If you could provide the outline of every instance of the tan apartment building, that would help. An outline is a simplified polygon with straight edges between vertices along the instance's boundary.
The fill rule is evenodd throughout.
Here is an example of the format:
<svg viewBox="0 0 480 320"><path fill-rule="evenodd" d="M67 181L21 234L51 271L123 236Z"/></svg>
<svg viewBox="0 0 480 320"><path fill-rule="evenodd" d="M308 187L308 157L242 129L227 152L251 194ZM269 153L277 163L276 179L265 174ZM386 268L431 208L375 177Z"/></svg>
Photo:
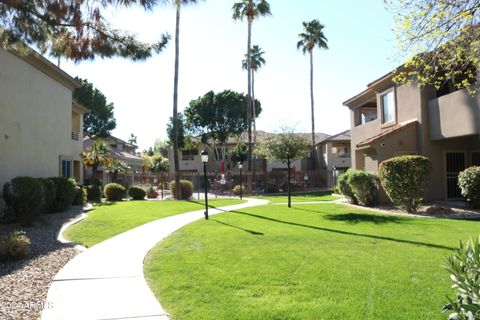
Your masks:
<svg viewBox="0 0 480 320"><path fill-rule="evenodd" d="M326 187L330 188L334 186L336 183L338 176L343 173L351 167L351 132L349 130L330 136L328 136L321 141L317 143L318 157L320 165L319 170L326 170Z"/></svg>
<svg viewBox="0 0 480 320"><path fill-rule="evenodd" d="M397 85L392 80L393 73L389 73L368 84L367 89L343 103L351 110L351 155L353 168L377 172L381 162L395 156L411 154L424 155L432 161L432 171L425 200L454 199L461 197L457 184L459 172L472 165L480 165L480 98L470 96L466 89L455 90L450 82L438 90L433 87L419 88L415 86Z"/></svg>
<svg viewBox="0 0 480 320"><path fill-rule="evenodd" d="M90 111L72 99L73 90L79 87L79 83L66 73L33 50L29 50L22 54L17 52L0 49L0 186L14 177L19 176L45 177L62 175L75 178L79 182L83 181L83 164L81 155L83 148L83 114Z"/></svg>

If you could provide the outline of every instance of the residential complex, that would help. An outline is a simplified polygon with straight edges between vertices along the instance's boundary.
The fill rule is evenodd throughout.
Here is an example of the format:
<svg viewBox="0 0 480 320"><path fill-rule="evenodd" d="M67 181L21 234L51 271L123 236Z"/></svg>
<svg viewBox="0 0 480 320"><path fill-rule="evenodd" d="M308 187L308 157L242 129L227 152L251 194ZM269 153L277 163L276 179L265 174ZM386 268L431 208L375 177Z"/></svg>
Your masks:
<svg viewBox="0 0 480 320"><path fill-rule="evenodd" d="M433 87L421 87L395 84L392 79L394 73L389 73L368 84L367 89L343 103L351 110L351 136L352 168L378 172L380 162L395 156L412 154L423 155L432 160L432 171L426 194L426 200L451 199L461 198L461 194L457 185L459 172L472 165L480 165L480 106L478 97L472 97L466 89L457 90L449 83L437 90ZM385 201L385 194L381 196Z"/></svg>

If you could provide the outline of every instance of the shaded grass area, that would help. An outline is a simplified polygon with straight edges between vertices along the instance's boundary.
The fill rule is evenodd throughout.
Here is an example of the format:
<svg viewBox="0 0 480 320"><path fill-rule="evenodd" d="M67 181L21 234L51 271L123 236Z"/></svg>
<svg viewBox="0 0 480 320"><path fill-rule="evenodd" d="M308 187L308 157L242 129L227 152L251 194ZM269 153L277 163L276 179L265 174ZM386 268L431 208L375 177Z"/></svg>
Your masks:
<svg viewBox="0 0 480 320"><path fill-rule="evenodd" d="M204 201L126 201L124 202L114 202L97 205L94 210L88 213L88 217L79 223L74 225L67 229L64 235L68 240L90 247L98 243L114 236L151 221L173 215L186 212L203 209ZM237 204L245 202L237 199L213 199L209 201L209 206L218 207Z"/></svg>
<svg viewBox="0 0 480 320"><path fill-rule="evenodd" d="M318 192L304 193L300 193L292 194L291 199L292 203L299 202L305 202L326 201L332 201L337 200L343 198L338 196L332 196L332 191L320 191ZM268 200L272 203L286 203L288 200L288 196L284 194L280 195L257 196L256 198Z"/></svg>
<svg viewBox="0 0 480 320"><path fill-rule="evenodd" d="M336 204L314 204L290 208L274 205L256 207L214 216L210 221L197 221L179 230L152 250L146 259L145 272L149 285L173 319L446 319L439 311L446 302L445 294L451 295L449 275L442 267L445 257L451 255L458 242L476 235L479 230L479 222L442 219L431 219L384 215Z"/></svg>

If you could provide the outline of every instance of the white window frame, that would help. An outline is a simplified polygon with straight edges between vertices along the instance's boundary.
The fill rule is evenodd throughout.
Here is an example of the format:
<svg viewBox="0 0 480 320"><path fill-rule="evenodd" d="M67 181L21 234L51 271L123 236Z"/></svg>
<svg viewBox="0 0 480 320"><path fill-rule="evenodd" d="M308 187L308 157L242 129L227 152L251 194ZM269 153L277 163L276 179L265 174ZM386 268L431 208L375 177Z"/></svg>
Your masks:
<svg viewBox="0 0 480 320"><path fill-rule="evenodd" d="M386 126L391 125L396 123L396 95L395 88L393 87L379 93L379 102L380 108L381 122L382 126ZM392 119L388 121L385 120L384 106L384 102L383 98L389 94L393 94L393 98L392 100L393 104L392 113Z"/></svg>

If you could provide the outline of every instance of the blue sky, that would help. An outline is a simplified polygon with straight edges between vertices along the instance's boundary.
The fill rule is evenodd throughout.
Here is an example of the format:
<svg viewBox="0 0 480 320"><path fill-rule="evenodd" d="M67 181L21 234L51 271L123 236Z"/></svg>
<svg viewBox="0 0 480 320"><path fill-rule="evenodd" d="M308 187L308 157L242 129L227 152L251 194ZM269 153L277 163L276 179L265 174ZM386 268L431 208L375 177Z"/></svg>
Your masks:
<svg viewBox="0 0 480 320"><path fill-rule="evenodd" d="M316 131L334 134L349 128L350 119L347 108L342 106L342 102L365 89L366 84L388 72L401 63L392 59L395 43L391 30L393 25L391 14L385 9L382 0L340 0L334 1L312 0L289 1L283 0L270 0L272 16L254 21L252 44L258 44L265 52L267 63L256 75L256 97L262 104L263 111L257 122L257 129L274 132L285 126L293 127L298 131L308 132L310 128L309 61L296 47L298 35L302 30L302 21L317 19L325 26L324 32L328 40L329 50L315 50L314 55L314 82ZM172 113L174 60L174 43L172 39L165 51L145 62L133 62L123 59L98 59L77 64L62 60L61 67L71 75L86 78L104 93L110 102L114 102L117 127L112 134L125 139L132 133L138 136L138 143L141 150L151 146L156 138L166 138L166 124ZM241 62L246 51L247 22L234 22L231 18L233 0L207 0L196 5L185 7L182 12L181 29L179 111L183 110L189 102L211 90L218 92L227 89L243 92L247 90L247 74L241 68ZM147 41L156 39L161 32L174 33L175 11L171 6L161 6L149 13L137 8L115 9L110 13L112 24L116 27L135 32L140 38Z"/></svg>

